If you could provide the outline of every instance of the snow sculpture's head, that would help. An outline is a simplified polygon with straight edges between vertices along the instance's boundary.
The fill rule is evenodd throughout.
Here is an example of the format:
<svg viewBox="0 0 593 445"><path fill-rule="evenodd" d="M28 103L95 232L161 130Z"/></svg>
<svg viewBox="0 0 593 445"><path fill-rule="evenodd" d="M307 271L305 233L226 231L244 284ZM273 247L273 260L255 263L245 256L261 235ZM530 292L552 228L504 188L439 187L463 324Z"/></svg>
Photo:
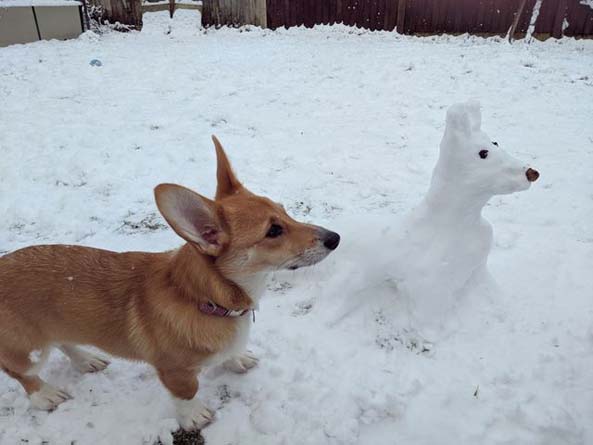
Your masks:
<svg viewBox="0 0 593 445"><path fill-rule="evenodd" d="M469 101L451 106L447 112L445 133L440 145L440 155L433 174L433 185L445 184L454 185L466 190L468 194L488 197L499 194L507 194L527 189L540 176L536 170L527 167L524 163L508 154L504 151L481 130L481 116L480 105L478 101Z"/></svg>

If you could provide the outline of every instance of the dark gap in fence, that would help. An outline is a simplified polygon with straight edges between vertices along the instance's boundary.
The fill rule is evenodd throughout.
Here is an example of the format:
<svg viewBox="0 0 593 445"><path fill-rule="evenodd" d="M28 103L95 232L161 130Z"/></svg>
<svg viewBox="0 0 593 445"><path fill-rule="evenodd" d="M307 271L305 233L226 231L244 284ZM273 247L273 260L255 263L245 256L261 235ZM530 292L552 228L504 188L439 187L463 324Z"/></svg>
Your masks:
<svg viewBox="0 0 593 445"><path fill-rule="evenodd" d="M42 40L38 22L38 19L36 14L35 7L31 7L33 13L34 19L35 24L38 37L39 40Z"/></svg>

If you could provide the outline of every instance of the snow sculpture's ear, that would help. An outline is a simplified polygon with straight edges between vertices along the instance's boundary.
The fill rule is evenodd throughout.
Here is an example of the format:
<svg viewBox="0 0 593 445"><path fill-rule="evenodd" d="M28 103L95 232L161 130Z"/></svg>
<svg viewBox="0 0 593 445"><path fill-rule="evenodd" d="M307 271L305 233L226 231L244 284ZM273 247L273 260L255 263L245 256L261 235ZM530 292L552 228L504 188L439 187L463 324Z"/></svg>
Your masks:
<svg viewBox="0 0 593 445"><path fill-rule="evenodd" d="M459 103L453 105L447 110L446 125L446 133L454 132L470 137L472 130L472 122L470 119L470 114L466 104Z"/></svg>
<svg viewBox="0 0 593 445"><path fill-rule="evenodd" d="M471 128L472 132L479 132L481 128L481 118L482 120L480 102L474 99L466 102L465 107L471 124Z"/></svg>

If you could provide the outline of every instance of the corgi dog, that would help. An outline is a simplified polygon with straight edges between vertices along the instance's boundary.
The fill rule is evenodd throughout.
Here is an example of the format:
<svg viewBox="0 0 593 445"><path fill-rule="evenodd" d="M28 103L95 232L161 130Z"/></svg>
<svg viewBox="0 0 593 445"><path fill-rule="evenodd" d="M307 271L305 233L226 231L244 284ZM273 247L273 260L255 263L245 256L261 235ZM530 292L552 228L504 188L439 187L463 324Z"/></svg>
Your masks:
<svg viewBox="0 0 593 445"><path fill-rule="evenodd" d="M73 366L83 372L101 371L109 361L81 349L78 345L92 345L114 356L146 362L154 366L162 383L174 399L179 425L186 430L200 429L213 419L214 413L202 404L197 396L199 371L202 367L218 363L235 372L244 372L256 364L258 360L245 350L253 310L263 292L266 274L271 271L309 266L323 260L341 242L338 234L320 227L294 221L278 203L248 191L238 180L219 141L213 136L217 159L217 189L214 201L179 185L161 183L154 190L157 207L170 226L186 243L179 249L161 253L133 252L119 253L87 247L63 245L44 245L24 248L0 257L0 368L23 386L33 407L51 411L71 396L40 379L39 372L51 349L58 348L69 358Z"/></svg>

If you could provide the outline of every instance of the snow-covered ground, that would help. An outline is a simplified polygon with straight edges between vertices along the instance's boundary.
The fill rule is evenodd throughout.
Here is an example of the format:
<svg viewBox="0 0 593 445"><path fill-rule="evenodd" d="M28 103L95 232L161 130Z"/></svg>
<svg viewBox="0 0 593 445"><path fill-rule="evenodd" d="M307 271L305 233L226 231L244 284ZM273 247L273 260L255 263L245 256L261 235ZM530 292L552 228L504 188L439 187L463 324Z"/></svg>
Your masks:
<svg viewBox="0 0 593 445"><path fill-rule="evenodd" d="M262 358L259 366L243 377L212 368L201 380L201 396L217 413L217 421L203 431L208 444L593 444L593 42L572 40L509 44L501 40L465 38L414 38L335 27L310 30L200 30L196 12L178 11L170 23L166 13L146 14L143 33L87 35L68 42L41 42L0 48L0 252L40 243L76 243L120 250L167 250L181 243L156 212L151 189L160 182L179 182L211 196L214 190L214 154L209 135L215 133L222 140L240 178L254 191L283 202L294 216L341 232L344 243L319 267L273 276L252 331L251 349ZM395 316L402 308L375 281L397 250L393 228L427 191L448 105L472 97L482 100L484 130L510 153L537 168L542 176L529 191L492 199L484 213L496 230L489 266L501 289L493 298L475 292L457 315L457 330L435 341L430 352L414 345ZM0 374L0 443L99 444L152 444L158 437L167 444L176 425L172 404L150 366L115 360L106 372L83 376L68 368L66 359L56 351L43 375L76 397L51 414L31 410L20 386ZM100 59L103 66L90 66L91 59Z"/></svg>

